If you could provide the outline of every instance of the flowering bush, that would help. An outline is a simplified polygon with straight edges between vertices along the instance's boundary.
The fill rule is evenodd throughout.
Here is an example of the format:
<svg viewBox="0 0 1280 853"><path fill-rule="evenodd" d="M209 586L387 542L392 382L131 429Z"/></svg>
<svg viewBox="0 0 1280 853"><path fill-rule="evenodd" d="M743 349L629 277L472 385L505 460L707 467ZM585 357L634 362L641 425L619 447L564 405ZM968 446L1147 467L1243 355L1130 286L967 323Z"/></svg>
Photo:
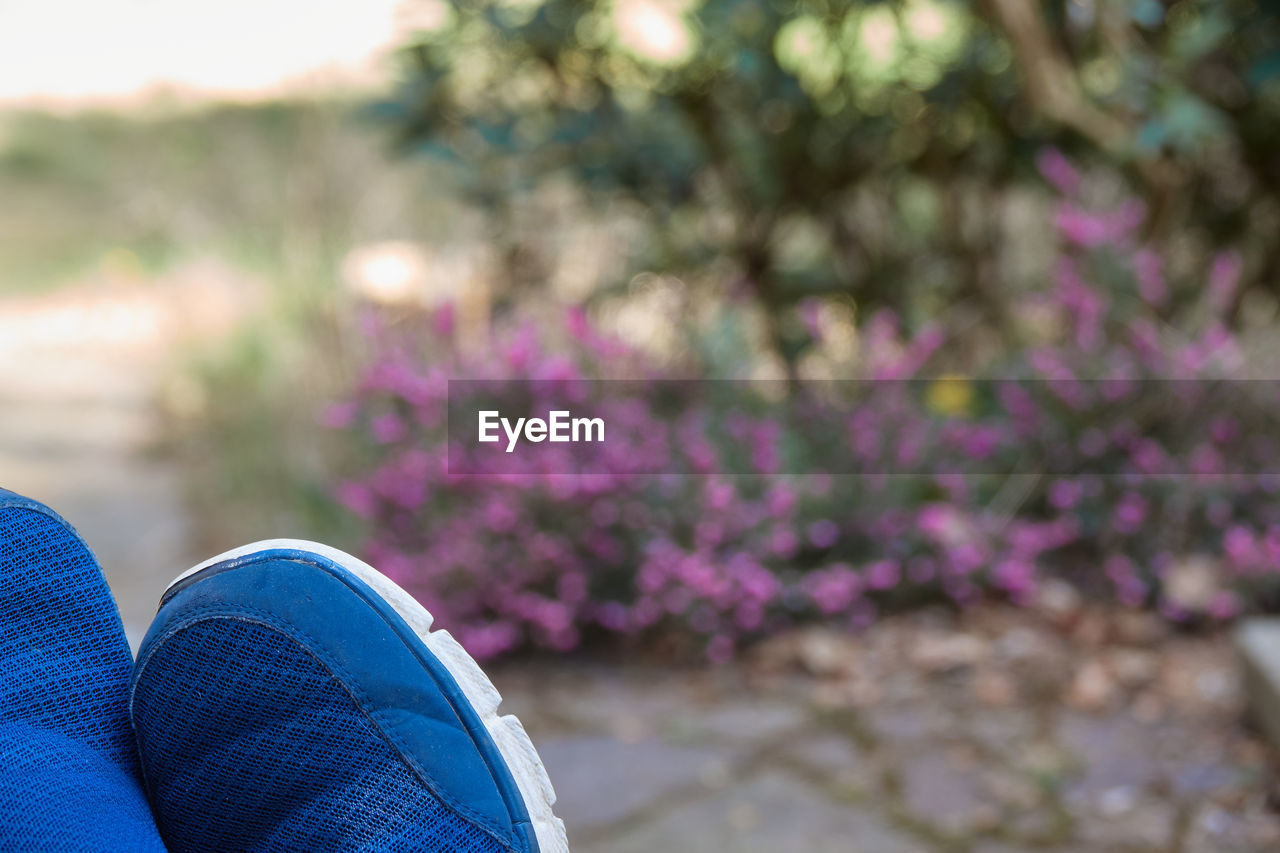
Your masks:
<svg viewBox="0 0 1280 853"><path fill-rule="evenodd" d="M658 387L664 373L641 354L595 331L580 310L569 313L561 334L541 338L527 325L501 334L484 358L451 347L449 312L436 315L434 335L388 325L369 332L379 350L352 397L324 415L329 426L353 432L368 449L369 469L338 487L338 499L370 525L365 555L432 608L474 654L485 658L528 645L566 651L597 635L642 636L663 629L701 638L711 660L726 659L743 641L806 618L865 625L883 608L936 599L966 604L992 593L1029 603L1051 573L1130 606L1156 606L1172 620L1230 618L1280 579L1280 510L1275 501L1280 446L1256 427L1269 406L1214 405L1212 382L1245 377L1242 349L1222 318L1240 269L1231 253L1213 259L1208 286L1198 294L1173 293L1158 258L1136 236L1145 214L1135 203L1099 213L1080 201L1080 178L1061 154L1046 152L1040 168L1061 195L1054 223L1062 247L1051 288L1024 299L1016 311L1045 330L1033 344L986 367L996 381L939 373L934 362L947 340L935 325L905 337L894 315L881 311L864 320L858 335L860 377L877 382L875 393L854 400L807 399L794 417L711 394L672 417L656 395L630 394L606 403L611 443L504 457L501 468L463 473L448 463L460 440L448 432L450 379L523 380L531 411L546 411L588 379L632 379ZM824 470L833 440L857 467ZM1177 298L1184 328L1178 332L1166 322Z"/></svg>

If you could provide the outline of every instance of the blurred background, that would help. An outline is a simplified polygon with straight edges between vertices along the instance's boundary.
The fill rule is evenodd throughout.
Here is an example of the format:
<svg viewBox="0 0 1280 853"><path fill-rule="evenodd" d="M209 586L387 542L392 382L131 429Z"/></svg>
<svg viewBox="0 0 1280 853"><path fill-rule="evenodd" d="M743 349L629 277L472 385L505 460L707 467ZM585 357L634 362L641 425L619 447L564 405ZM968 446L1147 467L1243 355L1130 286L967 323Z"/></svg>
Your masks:
<svg viewBox="0 0 1280 853"><path fill-rule="evenodd" d="M575 850L1254 851L1280 846L1275 748L1245 713L1251 694L1231 627L1280 610L1280 455L1271 418L1226 411L1185 455L1161 429L1195 402L1179 388L1274 379L1280 324L1280 6L1270 0L386 0L348 4L0 1L0 484L53 504L97 548L136 644L167 581L191 564L252 539L315 538L364 555L421 598L474 655L491 660L510 712L520 713L548 763ZM806 400L825 379L910 379L918 394L845 412L850 452L868 464L934 472L907 477L799 475L806 421L710 395L662 440L631 447L654 470L692 469L691 476L646 477L627 459L600 456L579 476L534 467L496 478L449 473L448 379L761 379L761 395ZM1089 460L1089 473L961 474L956 459L1007 458L1032 433L1060 460ZM660 405L641 396L618 414L633 436L665 430ZM1037 393L1001 397L982 378L1026 378ZM1125 390L1143 382L1163 402L1137 414Z"/></svg>

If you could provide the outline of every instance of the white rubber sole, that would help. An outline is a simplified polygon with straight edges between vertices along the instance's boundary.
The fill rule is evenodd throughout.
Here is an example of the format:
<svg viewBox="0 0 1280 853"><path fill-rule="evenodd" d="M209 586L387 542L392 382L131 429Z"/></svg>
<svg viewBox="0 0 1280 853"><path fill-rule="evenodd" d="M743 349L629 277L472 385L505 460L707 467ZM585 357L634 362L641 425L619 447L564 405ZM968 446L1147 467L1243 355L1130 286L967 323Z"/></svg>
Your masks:
<svg viewBox="0 0 1280 853"><path fill-rule="evenodd" d="M500 716L498 710L501 700L499 692L477 663L446 630L431 631L434 616L409 594L372 566L340 550L315 542L291 539L271 539L250 544L226 552L195 566L172 581L170 587L207 567L267 550L287 549L313 553L334 562L353 574L391 605L450 673L482 721L514 777L531 819L541 853L569 853L564 823L551 812L556 796L544 765L520 721L513 715Z"/></svg>

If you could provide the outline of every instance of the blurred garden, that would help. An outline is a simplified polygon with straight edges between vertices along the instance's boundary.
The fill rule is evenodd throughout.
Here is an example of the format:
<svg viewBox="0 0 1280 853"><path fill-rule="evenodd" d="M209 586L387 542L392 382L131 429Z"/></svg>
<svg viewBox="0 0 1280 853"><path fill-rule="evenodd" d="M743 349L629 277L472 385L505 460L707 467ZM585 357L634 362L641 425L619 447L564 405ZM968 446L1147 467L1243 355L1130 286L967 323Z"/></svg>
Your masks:
<svg viewBox="0 0 1280 853"><path fill-rule="evenodd" d="M1046 577L1181 621L1221 620L1274 605L1280 534L1267 399L1247 422L1227 408L1194 447L1168 447L1160 428L1186 409L1189 384L1270 379L1277 311L1279 22L1266 4L982 3L769 4L757 2L579 4L567 2L419 5L396 92L313 129L283 107L242 114L285 159L260 180L213 178L224 190L271 195L239 243L286 247L269 306L233 345L176 382L209 474L208 505L234 504L264 523L285 507L324 532L338 528L453 619L468 648L488 655L530 646L566 651L589 637L690 634L719 660L747 641L805 621L866 625L885 607L935 599L968 604L989 594L1027 602ZM912 476L792 476L780 462L815 421L726 411L711 395L660 453L704 454L684 478L638 476L634 448L569 477L543 467L499 477L450 477L443 403L450 378L754 379L795 396L820 379L935 380L912 399L848 409L847 429L866 473L910 460ZM946 454L983 457L1022 451L1016 436L1054 431L1054 468L1007 464L1002 475L960 476ZM380 198L359 163L343 161L343 134L380 133L394 146L401 183ZM1038 394L982 386L992 376L1043 380ZM655 434L656 412L637 411L633 434ZM328 147L319 175L292 166L318 162L303 146ZM927 438L938 419L950 421L945 439Z"/></svg>
<svg viewBox="0 0 1280 853"><path fill-rule="evenodd" d="M1274 752L1241 726L1242 688L1226 632L1238 619L1280 611L1280 3L1265 0L407 0L392 87L236 103L160 96L126 107L0 109L0 290L12 306L79 292L159 306L150 323L168 330L147 397L160 425L144 451L172 470L193 552L290 534L359 552L422 600L476 657L507 660L516 703L553 742L547 764L588 765L588 752L637 771L635 809L601 803L593 777L567 772L570 837L596 849L754 850L773 809L802 815L803 850L842 850L846 831L870 850L1263 850L1280 843ZM616 441L605 450L517 458L501 470L459 472L449 412L461 378L513 384L543 403L608 379L627 391L608 410ZM667 820L685 799L712 802L722 826ZM694 392L672 418L663 387ZM758 788L720 803L740 773ZM823 794L790 802L795 779Z"/></svg>

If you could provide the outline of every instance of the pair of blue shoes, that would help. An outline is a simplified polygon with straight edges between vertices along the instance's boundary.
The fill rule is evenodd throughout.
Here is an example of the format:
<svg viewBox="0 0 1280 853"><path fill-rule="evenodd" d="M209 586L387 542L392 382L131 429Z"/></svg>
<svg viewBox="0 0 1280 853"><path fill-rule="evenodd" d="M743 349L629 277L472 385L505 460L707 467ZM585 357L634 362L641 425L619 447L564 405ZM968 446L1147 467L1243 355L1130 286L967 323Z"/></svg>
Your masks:
<svg viewBox="0 0 1280 853"><path fill-rule="evenodd" d="M555 796L539 758L516 718L497 714L500 696L478 666L445 631L430 632L432 616L387 578L353 557L315 543L274 539L229 552L192 569L170 585L134 662L113 599L90 550L66 522L37 502L0 489L0 851L191 852L465 851L479 853L561 853L567 849L563 825L550 811Z"/></svg>

